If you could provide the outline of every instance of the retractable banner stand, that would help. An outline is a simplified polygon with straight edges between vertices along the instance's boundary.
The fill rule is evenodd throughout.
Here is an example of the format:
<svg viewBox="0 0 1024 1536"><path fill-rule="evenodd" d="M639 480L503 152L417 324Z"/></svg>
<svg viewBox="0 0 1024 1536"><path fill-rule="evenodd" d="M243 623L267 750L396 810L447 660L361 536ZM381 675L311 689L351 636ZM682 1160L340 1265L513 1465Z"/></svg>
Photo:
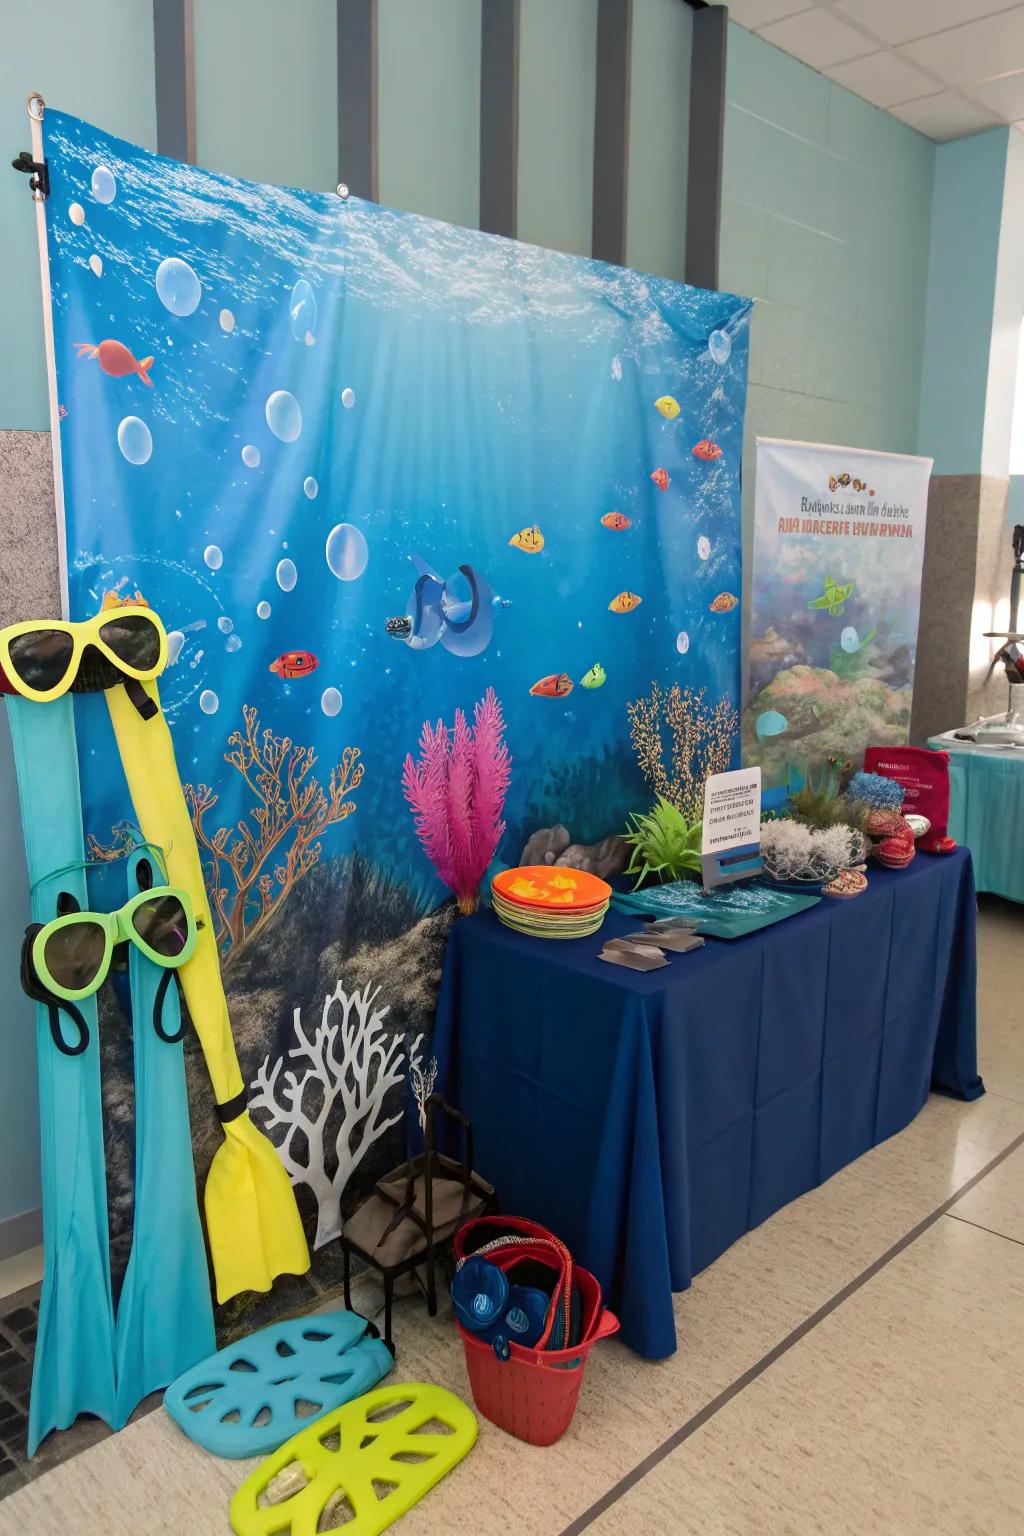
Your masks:
<svg viewBox="0 0 1024 1536"><path fill-rule="evenodd" d="M46 206L71 617L93 615L108 590L142 594L170 631L171 662L159 684L206 876L236 1043L254 1120L270 1134L295 1183L312 1243L328 1256L345 1212L404 1151L403 1116L410 1070L427 1071L439 968L454 909L422 849L401 781L426 722L452 724L494 688L513 765L499 858L515 865L530 832L562 822L581 843L623 830L626 814L651 804L626 706L652 697L726 716L739 705L740 481L749 302L343 198L241 182L157 157L47 108L43 126L51 189ZM118 849L128 808L101 700L76 700L85 817L94 853ZM199 1176L218 1136L197 1070L190 1080Z"/></svg>
<svg viewBox="0 0 1024 1536"><path fill-rule="evenodd" d="M931 459L825 445L757 439L754 545L746 701L743 718L743 762L763 766L765 788L797 784L831 757L860 764L866 746L903 744L909 732Z"/></svg>

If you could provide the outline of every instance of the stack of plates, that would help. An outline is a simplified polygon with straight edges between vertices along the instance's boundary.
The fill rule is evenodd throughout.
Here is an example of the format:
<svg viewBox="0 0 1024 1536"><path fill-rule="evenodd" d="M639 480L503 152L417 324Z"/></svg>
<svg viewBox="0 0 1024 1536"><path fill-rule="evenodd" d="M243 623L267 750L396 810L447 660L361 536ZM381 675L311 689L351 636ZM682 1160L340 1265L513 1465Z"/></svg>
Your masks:
<svg viewBox="0 0 1024 1536"><path fill-rule="evenodd" d="M495 913L506 926L535 937L567 939L585 937L599 928L608 909L612 891L606 882L587 872L571 869L543 865L522 867L502 872L492 881L492 900Z"/></svg>

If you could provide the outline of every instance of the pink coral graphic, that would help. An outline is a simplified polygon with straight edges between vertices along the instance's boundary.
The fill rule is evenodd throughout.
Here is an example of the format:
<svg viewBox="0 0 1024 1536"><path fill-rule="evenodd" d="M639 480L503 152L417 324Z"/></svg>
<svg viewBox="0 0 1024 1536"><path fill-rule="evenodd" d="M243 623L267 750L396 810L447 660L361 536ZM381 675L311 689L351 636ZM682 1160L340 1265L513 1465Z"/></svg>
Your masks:
<svg viewBox="0 0 1024 1536"><path fill-rule="evenodd" d="M475 707L472 728L461 710L456 711L454 728L450 731L439 719L435 727L425 721L419 744L419 762L407 755L403 769L403 790L414 816L417 834L440 879L455 893L461 914L476 911L481 880L494 855L506 826L501 815L510 777L511 760L503 739L504 723L501 707L492 688Z"/></svg>

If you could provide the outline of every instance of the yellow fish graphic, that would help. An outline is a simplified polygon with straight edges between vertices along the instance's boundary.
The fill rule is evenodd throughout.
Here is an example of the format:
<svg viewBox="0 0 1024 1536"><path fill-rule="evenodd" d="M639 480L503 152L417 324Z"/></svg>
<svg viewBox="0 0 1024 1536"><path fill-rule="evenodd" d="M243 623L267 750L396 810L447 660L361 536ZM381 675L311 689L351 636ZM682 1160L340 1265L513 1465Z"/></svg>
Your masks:
<svg viewBox="0 0 1024 1536"><path fill-rule="evenodd" d="M532 880L522 878L518 878L510 885L509 890L510 894L522 897L537 897L540 893Z"/></svg>
<svg viewBox="0 0 1024 1536"><path fill-rule="evenodd" d="M561 890L575 891L577 884L576 879L562 875L558 875L551 878L548 883L552 889Z"/></svg>
<svg viewBox="0 0 1024 1536"><path fill-rule="evenodd" d="M665 419L672 420L680 414L680 407L678 401L670 395L665 395L655 400L655 407Z"/></svg>
<svg viewBox="0 0 1024 1536"><path fill-rule="evenodd" d="M849 598L854 589L855 582L837 584L831 576L826 576L824 583L824 591L822 596L808 602L807 607L813 609L825 609L831 617L839 616L843 613L845 601Z"/></svg>
<svg viewBox="0 0 1024 1536"><path fill-rule="evenodd" d="M739 600L734 594L727 592L720 592L709 605L709 611L716 613L730 612L737 607Z"/></svg>
<svg viewBox="0 0 1024 1536"><path fill-rule="evenodd" d="M530 554L540 552L544 547L545 540L538 525L523 527L508 541L510 545Z"/></svg>
<svg viewBox="0 0 1024 1536"><path fill-rule="evenodd" d="M620 614L629 613L642 603L641 597L629 591L622 591L608 605L610 611Z"/></svg>

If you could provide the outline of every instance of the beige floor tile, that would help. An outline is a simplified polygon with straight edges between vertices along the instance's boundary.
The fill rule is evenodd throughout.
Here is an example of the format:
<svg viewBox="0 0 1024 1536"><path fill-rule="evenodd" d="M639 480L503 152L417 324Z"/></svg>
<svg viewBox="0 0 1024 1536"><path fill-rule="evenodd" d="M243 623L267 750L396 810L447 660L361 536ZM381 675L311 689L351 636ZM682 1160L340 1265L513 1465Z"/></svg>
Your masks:
<svg viewBox="0 0 1024 1536"><path fill-rule="evenodd" d="M597 1536L635 1536L682 1532L735 1536L811 1536L812 1532L834 1536L1017 1536L1024 1527L1024 1482L1020 1475L1020 1452L1024 1439L1024 1254L1016 1244L943 1218L708 1421L590 1526Z"/></svg>
<svg viewBox="0 0 1024 1536"><path fill-rule="evenodd" d="M472 1530L474 1536L555 1536L616 1481L922 1219L1024 1129L1024 1107L991 1096L970 1106L933 1098L913 1126L743 1238L676 1300L680 1349L674 1359L655 1365L641 1361L614 1340L599 1346L591 1357L576 1419L563 1441L545 1451L522 1445L481 1420L480 1440L467 1462L402 1521L407 1536ZM88 1509L91 1522L81 1530L159 1536L167 1530L168 1504L137 1473L141 1467L160 1468L159 1487L187 1487L188 1536L221 1534L230 1494L245 1476L246 1464L218 1462L197 1450L159 1412L0 1503L0 1536L20 1536L26 1522L41 1536L67 1536L67 1508ZM448 1321L429 1322L420 1303L402 1303L395 1319L401 1351L397 1379L436 1381L463 1395L468 1393L461 1348ZM370 1282L361 1282L354 1303L372 1312L378 1295ZM123 1447L130 1451L130 1479L119 1462ZM473 1510L473 1526L465 1526L467 1499Z"/></svg>
<svg viewBox="0 0 1024 1536"><path fill-rule="evenodd" d="M972 1105L933 1097L913 1125L747 1235L675 1300L680 1351L666 1363L644 1363L612 1339L592 1354L576 1419L561 1443L543 1451L520 1444L482 1420L480 1439L467 1461L401 1522L403 1536L471 1532L473 1536L556 1536L619 1479L1024 1133L1024 1099L992 1092ZM196 1536L224 1536L229 1498L246 1473L245 1463L219 1462L192 1447L160 1411L0 1503L0 1536L77 1536L78 1532L108 1536L162 1536L171 1531ZM420 1303L403 1303L395 1317L400 1356L396 1379L431 1380L468 1396L461 1346L448 1320L429 1321ZM1001 913L983 957L982 1001L986 1021L997 1015L995 981L1009 985L1014 933ZM372 1311L377 1293L370 1286L355 1295L355 1304ZM644 1529L693 1530L681 1506L674 1524ZM1011 1022L1004 1009L996 1021L1012 1046ZM1023 993L1020 961L1014 994ZM173 1521L171 1493L182 1502ZM994 954L990 977L986 953Z"/></svg>
<svg viewBox="0 0 1024 1536"><path fill-rule="evenodd" d="M951 1207L950 1215L989 1229L1024 1244L1024 1146L1012 1154Z"/></svg>

